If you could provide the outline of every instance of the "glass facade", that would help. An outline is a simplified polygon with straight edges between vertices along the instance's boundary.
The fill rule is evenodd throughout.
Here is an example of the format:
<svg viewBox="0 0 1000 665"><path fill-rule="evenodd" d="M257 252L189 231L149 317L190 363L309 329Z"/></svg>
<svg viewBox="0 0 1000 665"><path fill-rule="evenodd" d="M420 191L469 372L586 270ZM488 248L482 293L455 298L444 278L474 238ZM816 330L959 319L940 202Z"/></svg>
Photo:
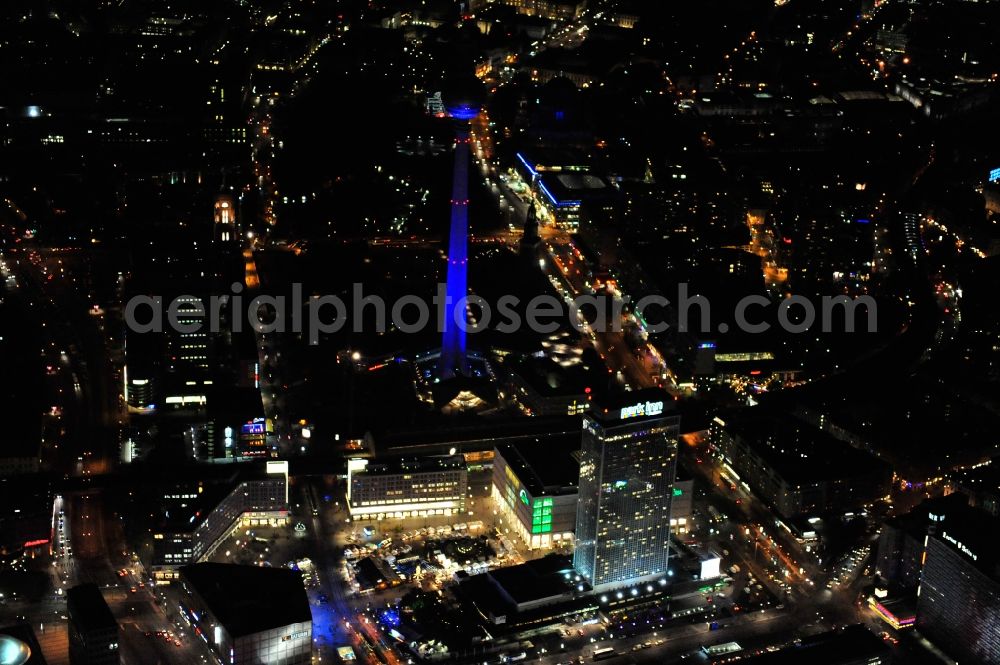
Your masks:
<svg viewBox="0 0 1000 665"><path fill-rule="evenodd" d="M918 599L917 628L930 640L960 662L1000 665L1000 582L980 570L973 559L982 555L970 550L967 554L956 550L962 543L953 538L959 544L954 547L945 542L949 535L946 530L941 538L932 536L927 539L926 556Z"/></svg>
<svg viewBox="0 0 1000 665"><path fill-rule="evenodd" d="M574 567L595 587L620 586L665 574L668 562L671 506L675 479L679 418L675 416L638 420L604 421L587 415L584 422L576 531L577 546L574 555Z"/></svg>

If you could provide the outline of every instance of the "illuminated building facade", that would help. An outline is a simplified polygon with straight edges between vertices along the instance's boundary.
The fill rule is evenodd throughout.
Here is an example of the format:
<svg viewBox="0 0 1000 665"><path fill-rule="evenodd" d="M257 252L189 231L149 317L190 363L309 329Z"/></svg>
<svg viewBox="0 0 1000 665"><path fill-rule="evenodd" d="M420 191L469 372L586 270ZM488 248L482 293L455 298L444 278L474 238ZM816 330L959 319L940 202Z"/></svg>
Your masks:
<svg viewBox="0 0 1000 665"><path fill-rule="evenodd" d="M288 463L284 461L268 461L263 474L255 473L246 477L237 476L233 482L207 486L199 482L177 487L163 497L164 525L153 534L153 558L151 568L154 579L161 580L177 579L179 566L203 561L213 554L219 544L235 530L241 527L270 526L282 526L288 524Z"/></svg>
<svg viewBox="0 0 1000 665"><path fill-rule="evenodd" d="M174 299L177 310L177 325L169 327L168 346L168 358L171 368L175 369L183 363L207 371L212 365L213 357L211 352L208 326L204 325L204 301L199 297L191 295L181 295Z"/></svg>
<svg viewBox="0 0 1000 665"><path fill-rule="evenodd" d="M12 556L27 550L48 550L51 544L55 518L54 513L54 479L49 473L28 473L9 477L0 477L0 556Z"/></svg>
<svg viewBox="0 0 1000 665"><path fill-rule="evenodd" d="M579 464L576 458L579 454L580 442L578 434L543 442L537 440L497 445L494 456L492 491L494 506L500 515L512 541L531 550L572 544L578 497Z"/></svg>
<svg viewBox="0 0 1000 665"><path fill-rule="evenodd" d="M235 202L231 196L227 195L219 195L216 199L214 205L214 235L217 240L221 242L230 242L238 240L236 208Z"/></svg>
<svg viewBox="0 0 1000 665"><path fill-rule="evenodd" d="M544 211L545 216L561 228L572 231L579 230L581 208L586 201L600 205L607 204L615 198L615 190L604 177L591 173L585 160L570 152L536 150L534 154L517 153L513 171L526 183L537 191L536 200Z"/></svg>
<svg viewBox="0 0 1000 665"><path fill-rule="evenodd" d="M308 600L300 572L287 569L214 563L200 563L181 568L180 579L184 593L180 605L181 615L205 640L222 664L247 665L262 663L273 665L306 665L312 662L312 619Z"/></svg>
<svg viewBox="0 0 1000 665"><path fill-rule="evenodd" d="M504 4L513 7L518 13L529 16L536 16L555 21L567 21L576 19L582 14L586 6L586 0L504 0Z"/></svg>
<svg viewBox="0 0 1000 665"><path fill-rule="evenodd" d="M626 394L625 401L602 405L584 419L577 514L575 531L577 543L574 555L574 567L598 591L663 577L668 571L670 521L676 468L679 417L668 413L669 397L659 390L645 390Z"/></svg>
<svg viewBox="0 0 1000 665"><path fill-rule="evenodd" d="M401 459L383 462L372 462L362 459L349 460L347 500L351 516L360 519L411 518L433 515L456 515L465 511L465 500L468 490L468 472L464 457L460 455Z"/></svg>
<svg viewBox="0 0 1000 665"><path fill-rule="evenodd" d="M972 511L966 515L949 514L937 525L936 533L927 537L925 561L918 592L917 627L920 632L951 656L962 663L1000 664L1000 559L997 555L995 535L1000 527L1000 521L980 511Z"/></svg>
<svg viewBox="0 0 1000 665"><path fill-rule="evenodd" d="M672 533L676 535L685 535L692 529L693 501L693 477L685 473L678 467L672 492L671 513L670 525Z"/></svg>

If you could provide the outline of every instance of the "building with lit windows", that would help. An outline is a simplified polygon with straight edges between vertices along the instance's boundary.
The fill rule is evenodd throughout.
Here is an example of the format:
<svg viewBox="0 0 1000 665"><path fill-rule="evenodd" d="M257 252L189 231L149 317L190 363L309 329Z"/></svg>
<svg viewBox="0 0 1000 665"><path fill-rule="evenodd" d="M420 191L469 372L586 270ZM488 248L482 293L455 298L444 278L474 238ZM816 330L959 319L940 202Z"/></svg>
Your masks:
<svg viewBox="0 0 1000 665"><path fill-rule="evenodd" d="M13 556L26 551L49 549L55 523L54 508L55 491L54 486L55 479L50 473L30 473L7 477L0 477L0 556Z"/></svg>
<svg viewBox="0 0 1000 665"><path fill-rule="evenodd" d="M580 439L578 434L547 440L534 439L497 445L494 456L492 494L494 505L509 532L510 540L531 550L571 544L575 527L578 492Z"/></svg>
<svg viewBox="0 0 1000 665"><path fill-rule="evenodd" d="M160 501L161 521L153 533L152 559L149 565L154 578L160 580L176 580L180 566L203 561L213 554L220 543L236 529L260 526L282 526L288 524L288 463L284 461L269 461L264 464L244 464L224 478L211 481L190 481L173 484L163 491Z"/></svg>
<svg viewBox="0 0 1000 665"><path fill-rule="evenodd" d="M513 172L536 191L536 199L543 211L542 218L550 220L562 228L574 231L579 228L581 208L585 203L606 204L616 198L617 190L604 178L591 172L586 159L572 151L562 151L537 149L529 153L517 153Z"/></svg>
<svg viewBox="0 0 1000 665"><path fill-rule="evenodd" d="M713 441L721 453L728 470L737 482L745 482L752 491L785 518L828 511L847 511L858 510L886 495L890 488L892 473L888 465L871 454L834 438L831 434L784 414L755 408L714 419L711 428Z"/></svg>
<svg viewBox="0 0 1000 665"><path fill-rule="evenodd" d="M181 615L207 643L220 662L229 665L309 665L312 661L312 618L308 599L299 570L214 563L199 563L181 568L180 577L183 594L180 604Z"/></svg>
<svg viewBox="0 0 1000 665"><path fill-rule="evenodd" d="M576 517L574 567L597 592L662 577L668 573L670 526L679 433L679 416L671 413L673 401L663 391L651 389L628 393L620 398L595 407L593 413L584 417L579 486L579 500Z"/></svg>
<svg viewBox="0 0 1000 665"><path fill-rule="evenodd" d="M917 630L960 663L1000 664L1000 558L996 545L996 535L1000 528L1000 521L987 513L975 509L968 511L942 515L933 534L927 537L925 560L918 591Z"/></svg>
<svg viewBox="0 0 1000 665"><path fill-rule="evenodd" d="M509 395L515 400L526 414L534 416L580 416L590 409L590 385L604 377L597 377L582 361L579 355L573 355L579 351L574 339L570 340L567 335L554 334L542 342L546 353L519 357L507 357L501 369Z"/></svg>
<svg viewBox="0 0 1000 665"><path fill-rule="evenodd" d="M348 460L347 502L353 518L363 519L404 518L460 514L465 510L465 499L468 492L468 469L463 455L448 455L439 457L401 458L378 462L362 459Z"/></svg>
<svg viewBox="0 0 1000 665"><path fill-rule="evenodd" d="M221 194L216 197L214 205L214 238L220 242L230 242L239 240L237 225L236 205L232 196Z"/></svg>
<svg viewBox="0 0 1000 665"><path fill-rule="evenodd" d="M671 513L670 523L672 532L676 535L685 535L692 529L693 501L693 490L694 478L678 467L672 492Z"/></svg>
<svg viewBox="0 0 1000 665"><path fill-rule="evenodd" d="M996 517L1000 517L1000 463L992 462L974 468L958 471L953 474L951 481L952 486L959 492L968 497L969 505L976 507Z"/></svg>
<svg viewBox="0 0 1000 665"><path fill-rule="evenodd" d="M518 13L530 16L536 16L555 21L569 21L580 17L586 7L586 0L504 0L504 4L513 7Z"/></svg>

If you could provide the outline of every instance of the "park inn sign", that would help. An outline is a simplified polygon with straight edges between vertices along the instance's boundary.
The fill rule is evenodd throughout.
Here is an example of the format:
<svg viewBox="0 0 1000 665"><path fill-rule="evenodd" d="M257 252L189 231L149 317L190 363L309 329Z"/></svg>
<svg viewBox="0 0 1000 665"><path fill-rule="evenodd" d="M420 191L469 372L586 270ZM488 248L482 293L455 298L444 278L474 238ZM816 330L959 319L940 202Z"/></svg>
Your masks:
<svg viewBox="0 0 1000 665"><path fill-rule="evenodd" d="M653 416L662 414L665 404L661 401L654 402L644 401L631 406L621 408L620 419L624 419L642 416Z"/></svg>

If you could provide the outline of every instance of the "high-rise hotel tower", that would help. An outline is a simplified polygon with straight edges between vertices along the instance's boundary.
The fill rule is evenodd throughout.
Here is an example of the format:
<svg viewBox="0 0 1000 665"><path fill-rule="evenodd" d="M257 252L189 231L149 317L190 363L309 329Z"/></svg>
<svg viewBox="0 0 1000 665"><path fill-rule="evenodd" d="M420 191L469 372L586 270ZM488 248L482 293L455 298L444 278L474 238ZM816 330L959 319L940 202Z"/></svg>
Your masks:
<svg viewBox="0 0 1000 665"><path fill-rule="evenodd" d="M574 566L597 591L634 584L663 577L668 569L671 506L676 467L680 417L672 413L673 402L666 393L658 390L644 390L626 394L619 400L598 406L584 418Z"/></svg>

